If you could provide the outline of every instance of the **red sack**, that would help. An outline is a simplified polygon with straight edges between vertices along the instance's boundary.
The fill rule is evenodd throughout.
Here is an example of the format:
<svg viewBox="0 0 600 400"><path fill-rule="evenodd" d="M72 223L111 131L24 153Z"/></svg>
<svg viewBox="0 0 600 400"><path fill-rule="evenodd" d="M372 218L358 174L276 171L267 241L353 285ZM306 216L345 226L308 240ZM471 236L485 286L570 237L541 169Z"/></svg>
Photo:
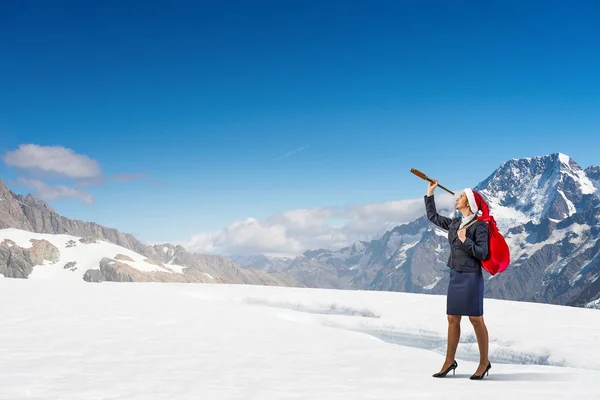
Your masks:
<svg viewBox="0 0 600 400"><path fill-rule="evenodd" d="M482 267L492 275L495 275L506 270L510 262L510 251L505 239L498 230L495 220L492 216L488 216L485 221L488 225L489 239L489 248L488 257L482 261ZM485 220L482 216L479 220Z"/></svg>
<svg viewBox="0 0 600 400"><path fill-rule="evenodd" d="M472 191L478 208L482 213L482 215L476 219L488 223L489 241L489 249L487 258L482 261L482 267L493 276L506 270L510 263L510 251L505 239L499 231L493 216L489 215L489 207L478 192Z"/></svg>

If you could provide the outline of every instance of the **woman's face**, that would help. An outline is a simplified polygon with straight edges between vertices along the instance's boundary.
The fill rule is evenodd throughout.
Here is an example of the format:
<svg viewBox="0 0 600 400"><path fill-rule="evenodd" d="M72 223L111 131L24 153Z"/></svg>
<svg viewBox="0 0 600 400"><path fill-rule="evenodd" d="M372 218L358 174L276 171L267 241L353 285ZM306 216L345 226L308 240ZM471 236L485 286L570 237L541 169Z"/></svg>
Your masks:
<svg viewBox="0 0 600 400"><path fill-rule="evenodd" d="M468 201L465 192L462 192L456 200L456 209L460 209L467 208L468 206Z"/></svg>

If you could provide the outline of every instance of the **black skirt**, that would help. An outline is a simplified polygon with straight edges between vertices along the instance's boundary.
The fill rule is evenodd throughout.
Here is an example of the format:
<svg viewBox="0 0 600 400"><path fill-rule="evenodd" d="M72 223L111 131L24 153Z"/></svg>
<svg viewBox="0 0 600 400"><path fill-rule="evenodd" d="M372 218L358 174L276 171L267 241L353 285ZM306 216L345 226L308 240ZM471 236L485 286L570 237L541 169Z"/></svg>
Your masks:
<svg viewBox="0 0 600 400"><path fill-rule="evenodd" d="M447 295L447 315L478 316L483 315L483 308L484 286L483 273L480 267L475 272L458 272L452 268L450 271L450 278Z"/></svg>

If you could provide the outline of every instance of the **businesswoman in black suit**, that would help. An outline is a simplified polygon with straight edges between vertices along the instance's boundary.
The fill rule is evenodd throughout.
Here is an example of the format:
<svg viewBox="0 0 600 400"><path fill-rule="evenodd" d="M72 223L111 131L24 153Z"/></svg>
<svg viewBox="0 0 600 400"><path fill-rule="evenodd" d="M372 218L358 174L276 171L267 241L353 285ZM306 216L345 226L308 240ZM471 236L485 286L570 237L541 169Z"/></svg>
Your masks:
<svg viewBox="0 0 600 400"><path fill-rule="evenodd" d="M477 213L481 208L483 200L480 194L470 189L465 189L456 200L456 208L463 216L451 219L437 213L434 198L434 191L438 184L435 180L429 183L427 195L425 201L427 216L430 221L447 232L451 250L447 265L450 269L450 279L447 295L448 336L446 358L440 371L432 376L437 377L445 377L450 371L454 371L458 366L455 356L460 336L460 324L462 316L468 316L476 334L480 355L480 364L471 379L482 379L491 367L488 355L488 331L483 319L483 301L484 285L481 261L487 258L489 246L488 228L486 223L477 219Z"/></svg>

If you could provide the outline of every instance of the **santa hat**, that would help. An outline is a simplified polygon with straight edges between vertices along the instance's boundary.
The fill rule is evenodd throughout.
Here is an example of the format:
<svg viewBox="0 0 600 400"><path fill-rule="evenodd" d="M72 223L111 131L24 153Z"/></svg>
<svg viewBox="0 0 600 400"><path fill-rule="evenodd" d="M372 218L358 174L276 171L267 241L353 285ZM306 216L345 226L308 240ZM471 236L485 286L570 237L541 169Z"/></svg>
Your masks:
<svg viewBox="0 0 600 400"><path fill-rule="evenodd" d="M483 218L489 216L489 208L487 204L479 193L467 187L464 191L466 195L470 208L473 214L477 215L480 210Z"/></svg>

